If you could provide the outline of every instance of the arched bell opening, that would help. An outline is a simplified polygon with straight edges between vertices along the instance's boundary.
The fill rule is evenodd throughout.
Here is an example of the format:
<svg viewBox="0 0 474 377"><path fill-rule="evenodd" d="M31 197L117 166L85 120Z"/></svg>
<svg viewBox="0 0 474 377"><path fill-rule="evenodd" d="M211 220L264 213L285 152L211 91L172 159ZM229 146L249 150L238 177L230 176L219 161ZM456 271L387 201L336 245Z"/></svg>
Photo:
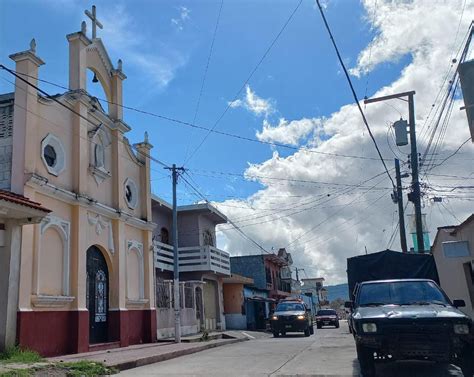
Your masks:
<svg viewBox="0 0 474 377"><path fill-rule="evenodd" d="M107 114L109 113L110 109L111 96L108 93L107 86L105 82L100 73L92 68L87 68L87 92L92 96L97 98L104 112Z"/></svg>

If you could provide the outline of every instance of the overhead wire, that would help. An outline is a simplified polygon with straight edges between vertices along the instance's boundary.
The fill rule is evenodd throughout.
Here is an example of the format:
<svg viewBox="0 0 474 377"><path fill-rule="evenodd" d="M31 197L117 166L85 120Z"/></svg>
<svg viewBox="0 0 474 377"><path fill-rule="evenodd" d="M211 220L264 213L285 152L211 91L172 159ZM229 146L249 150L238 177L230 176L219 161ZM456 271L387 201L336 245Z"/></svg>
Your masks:
<svg viewBox="0 0 474 377"><path fill-rule="evenodd" d="M266 145L273 147L277 147L300 152L302 151L321 155L334 157L367 160L378 161L379 157L371 157L338 153L320 151L315 148L311 148L303 146L298 147L276 142L262 140L222 131L184 121L171 117L140 109L120 104L98 97L94 97L98 100L105 103L118 106L126 110L153 117L178 125L209 132L219 135L233 138L239 140ZM71 89L44 79L34 78L41 82L70 91ZM17 72L0 64L0 69L6 69L19 75L27 77L31 77L33 76ZM391 161L388 158L387 161Z"/></svg>
<svg viewBox="0 0 474 377"><path fill-rule="evenodd" d="M382 163L386 173L390 180L394 189L396 187L395 183L389 172L380 150L366 118L365 114L361 106L350 77L344 62L342 58L325 15L322 7L319 0L315 0L328 33L337 55L340 64L343 69L346 78L348 83L355 102L362 117L363 122L368 132L377 151L378 156Z"/></svg>
<svg viewBox="0 0 474 377"><path fill-rule="evenodd" d="M224 0L221 0L217 18L212 39L208 56L204 71L200 89L196 105L192 122L194 125L196 122L197 116L199 112L201 100L203 93L208 71L210 64L216 38L218 28L221 16ZM188 146L186 150L185 159L186 161L189 148L189 142L192 140L189 138Z"/></svg>
<svg viewBox="0 0 474 377"><path fill-rule="evenodd" d="M73 113L82 119L93 125L93 126L97 128L103 123L97 124L85 116L76 111L75 109L58 100L56 97L51 95L42 89L32 83L28 81L12 70L8 68L2 64L0 64L0 69L5 70L17 78L41 93L49 99L55 102L64 108ZM169 167L165 163L152 156L149 154L139 150L133 145L130 146L136 150L136 152L165 167ZM15 83L14 86L18 87Z"/></svg>
<svg viewBox="0 0 474 377"><path fill-rule="evenodd" d="M195 155L205 142L211 133L215 129L231 107L232 103L236 101L241 93L260 66L263 62L286 28L293 18L302 3L302 0L299 0L296 6L291 13L279 31L265 51L260 59L250 73L244 82L231 101L229 101L225 109L215 122L211 129L207 133L198 145L188 157L185 161L184 165L186 165L193 156Z"/></svg>

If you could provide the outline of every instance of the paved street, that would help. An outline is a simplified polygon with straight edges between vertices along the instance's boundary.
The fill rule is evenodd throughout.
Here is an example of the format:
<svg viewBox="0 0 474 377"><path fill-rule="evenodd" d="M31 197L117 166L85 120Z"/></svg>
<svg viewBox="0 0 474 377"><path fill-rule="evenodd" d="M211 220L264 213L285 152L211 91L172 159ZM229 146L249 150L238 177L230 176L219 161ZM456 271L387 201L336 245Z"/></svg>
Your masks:
<svg viewBox="0 0 474 377"><path fill-rule="evenodd" d="M261 334L250 341L222 347L122 372L123 376L307 376L336 377L359 376L359 372L354 343L345 323L342 323L340 329L327 328L316 331L316 335L306 338L302 335L297 334L282 338L274 338L266 334ZM377 367L378 375L385 377L436 377L463 376L456 367L412 362L383 365ZM255 336L255 332L248 335Z"/></svg>

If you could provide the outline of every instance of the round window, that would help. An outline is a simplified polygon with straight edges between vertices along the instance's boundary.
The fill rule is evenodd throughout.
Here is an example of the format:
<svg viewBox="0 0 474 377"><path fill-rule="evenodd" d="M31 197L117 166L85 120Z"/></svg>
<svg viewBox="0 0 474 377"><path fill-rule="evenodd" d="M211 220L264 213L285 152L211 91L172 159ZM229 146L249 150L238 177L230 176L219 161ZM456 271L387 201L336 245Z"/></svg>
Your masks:
<svg viewBox="0 0 474 377"><path fill-rule="evenodd" d="M128 202L131 203L132 201L133 196L132 189L130 185L126 185L125 191L125 195Z"/></svg>
<svg viewBox="0 0 474 377"><path fill-rule="evenodd" d="M57 159L57 154L54 148L54 147L49 144L47 145L46 145L43 152L44 156L45 159L48 166L53 167L56 165Z"/></svg>
<svg viewBox="0 0 474 377"><path fill-rule="evenodd" d="M137 187L135 183L131 178L127 178L124 183L124 198L128 207L132 209L135 209L138 203L138 191Z"/></svg>

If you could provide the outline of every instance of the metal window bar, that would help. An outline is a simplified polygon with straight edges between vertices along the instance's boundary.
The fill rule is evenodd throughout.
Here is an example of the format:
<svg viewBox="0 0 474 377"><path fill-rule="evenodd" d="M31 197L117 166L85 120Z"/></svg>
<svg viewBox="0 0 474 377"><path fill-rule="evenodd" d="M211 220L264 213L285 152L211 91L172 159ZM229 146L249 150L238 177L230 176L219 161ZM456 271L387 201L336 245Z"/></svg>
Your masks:
<svg viewBox="0 0 474 377"><path fill-rule="evenodd" d="M194 287L189 283L185 283L184 288L184 302L185 308L194 308Z"/></svg>
<svg viewBox="0 0 474 377"><path fill-rule="evenodd" d="M170 281L166 281L162 279L156 279L156 306L159 308L170 308L172 303L172 294L171 296L172 288L172 282Z"/></svg>

